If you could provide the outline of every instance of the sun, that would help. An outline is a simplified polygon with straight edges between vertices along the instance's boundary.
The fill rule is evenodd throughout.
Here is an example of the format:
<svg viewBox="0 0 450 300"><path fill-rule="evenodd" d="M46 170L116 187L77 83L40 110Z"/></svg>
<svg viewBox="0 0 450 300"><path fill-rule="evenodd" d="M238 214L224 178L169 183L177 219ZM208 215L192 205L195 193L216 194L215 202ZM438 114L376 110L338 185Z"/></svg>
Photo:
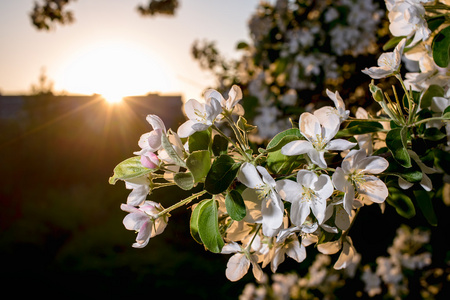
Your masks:
<svg viewBox="0 0 450 300"><path fill-rule="evenodd" d="M100 94L110 103L117 103L127 96L144 95L150 92L165 92L170 91L171 87L170 70L164 65L164 61L149 49L145 47L122 41L116 41L112 42L103 42L92 45L81 50L73 57L63 70L61 86L67 91L82 94Z"/></svg>

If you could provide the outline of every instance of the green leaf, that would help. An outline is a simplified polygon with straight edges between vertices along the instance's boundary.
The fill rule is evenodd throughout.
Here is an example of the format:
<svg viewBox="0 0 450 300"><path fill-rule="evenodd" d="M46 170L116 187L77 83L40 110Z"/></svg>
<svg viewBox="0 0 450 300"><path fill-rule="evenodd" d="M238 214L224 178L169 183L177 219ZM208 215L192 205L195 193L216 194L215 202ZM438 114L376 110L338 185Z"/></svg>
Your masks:
<svg viewBox="0 0 450 300"><path fill-rule="evenodd" d="M390 187L389 189L388 187L389 193L389 195L386 200L388 204L389 204L395 208L398 214L408 219L414 217L416 214L415 208L413 203L411 199L404 192L392 187Z"/></svg>
<svg viewBox="0 0 450 300"><path fill-rule="evenodd" d="M220 234L218 222L218 205L217 201L213 199L204 200L205 203L201 206L198 215L198 234L202 242L208 250L214 253L220 253L223 246L224 246L224 242Z"/></svg>
<svg viewBox="0 0 450 300"><path fill-rule="evenodd" d="M433 127L429 127L431 128L427 128L424 133L424 137L422 138L427 139L433 141L438 141L447 137L447 135L439 130L440 129Z"/></svg>
<svg viewBox="0 0 450 300"><path fill-rule="evenodd" d="M386 51L390 49L395 47L401 40L405 38L405 36L401 36L399 37L394 37L392 38L383 46L383 50Z"/></svg>
<svg viewBox="0 0 450 300"><path fill-rule="evenodd" d="M432 42L433 59L438 66L444 68L448 66L450 58L450 25L440 31L434 38Z"/></svg>
<svg viewBox="0 0 450 300"><path fill-rule="evenodd" d="M430 85L426 91L424 93L421 99L420 106L421 109L427 108L431 106L433 97L443 97L445 92L443 88L443 87L436 85Z"/></svg>
<svg viewBox="0 0 450 300"><path fill-rule="evenodd" d="M401 165L406 168L411 168L411 159L407 151L406 145L407 141L407 127L399 127L390 130L386 136L386 144L396 161Z"/></svg>
<svg viewBox="0 0 450 300"><path fill-rule="evenodd" d="M427 20L427 24L430 31L434 31L434 30L438 29L439 26L445 22L445 16L437 16L439 17L434 17Z"/></svg>
<svg viewBox="0 0 450 300"><path fill-rule="evenodd" d="M228 140L223 137L220 135L215 135L213 139L212 148L213 153L215 156L219 156L223 154L227 154L228 152Z"/></svg>
<svg viewBox="0 0 450 300"><path fill-rule="evenodd" d="M441 149L437 148L435 148L433 152L434 152L435 162L434 162L437 167L442 169L446 174L450 174L450 153Z"/></svg>
<svg viewBox="0 0 450 300"><path fill-rule="evenodd" d="M192 174L195 182L202 182L208 173L211 166L211 156L209 150L202 150L200 151L196 151L191 153L188 157L186 161L187 167Z"/></svg>
<svg viewBox="0 0 450 300"><path fill-rule="evenodd" d="M227 211L230 216L233 220L239 221L243 219L246 215L246 209L244 201L241 195L238 191L234 190L232 190L226 195L225 202Z"/></svg>
<svg viewBox="0 0 450 300"><path fill-rule="evenodd" d="M206 177L205 182L205 188L209 193L214 194L218 194L223 192L228 189L228 188L234 180L240 167L241 163L235 162L234 159L227 155L221 155L214 161Z"/></svg>
<svg viewBox="0 0 450 300"><path fill-rule="evenodd" d="M351 136L364 134L378 132L384 130L383 125L377 122L355 121L353 121L349 123L347 127L341 130L336 134L335 138L349 137Z"/></svg>
<svg viewBox="0 0 450 300"><path fill-rule="evenodd" d="M114 169L113 176L109 178L109 184L115 184L119 180L126 180L142 176L151 173L157 169L149 169L143 166L140 161L140 156L136 156L127 159L118 164Z"/></svg>
<svg viewBox="0 0 450 300"><path fill-rule="evenodd" d="M423 174L419 166L412 160L412 167L410 168L405 168L398 164L396 160L391 157L387 158L389 162L389 167L386 169L385 174L388 175L392 175L403 178L405 180L412 183L417 183L421 181L423 176Z"/></svg>
<svg viewBox="0 0 450 300"><path fill-rule="evenodd" d="M287 144L289 142L303 138L302 134L298 128L292 128L281 132L274 136L268 144L266 148L266 152L271 152L279 150L283 146Z"/></svg>
<svg viewBox="0 0 450 300"><path fill-rule="evenodd" d="M211 141L211 132L208 130L203 130L205 131L200 131L196 132L190 136L189 136L188 140L189 150L191 153L195 151L202 150L209 150L210 145Z"/></svg>
<svg viewBox="0 0 450 300"><path fill-rule="evenodd" d="M199 233L198 224L200 210L202 209L202 206L206 204L208 200L202 200L196 205L195 206L192 212L190 220L190 231L191 235L194 239L194 240L200 244L203 244L200 237Z"/></svg>
<svg viewBox="0 0 450 300"><path fill-rule="evenodd" d="M297 159L302 156L286 156L282 154L281 149L268 154L266 162L269 170L271 172L274 174L289 174L297 167L302 163Z"/></svg>
<svg viewBox="0 0 450 300"><path fill-rule="evenodd" d="M194 186L194 177L191 173L187 172L183 172L185 173L176 173L174 176L174 180L175 182L181 189L186 190L191 190Z"/></svg>
<svg viewBox="0 0 450 300"><path fill-rule="evenodd" d="M424 190L416 190L414 191L415 199L420 209L430 225L435 226L437 226L437 219L429 193Z"/></svg>
<svg viewBox="0 0 450 300"><path fill-rule="evenodd" d="M186 164L185 163L179 156L173 147L168 138L164 133L161 138L162 145L171 159L179 166L186 168Z"/></svg>

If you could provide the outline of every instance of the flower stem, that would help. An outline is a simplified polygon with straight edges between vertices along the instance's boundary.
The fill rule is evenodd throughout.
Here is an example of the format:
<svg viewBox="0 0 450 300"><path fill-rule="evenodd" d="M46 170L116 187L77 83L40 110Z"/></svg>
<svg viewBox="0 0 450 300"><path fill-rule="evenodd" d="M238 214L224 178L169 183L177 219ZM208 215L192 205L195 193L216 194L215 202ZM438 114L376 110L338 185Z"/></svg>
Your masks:
<svg viewBox="0 0 450 300"><path fill-rule="evenodd" d="M167 214L173 210L185 205L189 204L191 201L201 196L207 192L206 190L202 190L202 191L192 195L185 199L180 201L177 203L159 212L156 218L158 218Z"/></svg>

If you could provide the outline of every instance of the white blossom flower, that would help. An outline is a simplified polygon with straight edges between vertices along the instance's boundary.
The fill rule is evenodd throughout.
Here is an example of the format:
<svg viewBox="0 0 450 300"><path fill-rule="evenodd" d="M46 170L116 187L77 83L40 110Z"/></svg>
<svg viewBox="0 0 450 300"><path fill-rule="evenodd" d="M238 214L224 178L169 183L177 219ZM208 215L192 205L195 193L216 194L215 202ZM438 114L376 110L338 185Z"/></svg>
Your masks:
<svg viewBox="0 0 450 300"><path fill-rule="evenodd" d="M313 163L322 168L326 168L327 164L324 156L326 151L333 150L347 150L355 146L357 144L341 139L332 140L333 138L339 130L340 123L339 118L336 114L332 114L325 117L321 114L317 115L306 112L301 114L299 124L300 122L300 131L307 140L298 140L290 142L281 148L281 153L288 156L307 154Z"/></svg>
<svg viewBox="0 0 450 300"><path fill-rule="evenodd" d="M263 272L260 265L258 263L258 256L254 252L253 242L250 250L244 247L235 242L231 242L224 245L221 251L222 254L227 254L236 253L232 256L231 256L227 264L226 273L226 277L231 281L237 281L241 279L248 271L251 264L252 266L252 271L254 276L256 280L261 281L263 277Z"/></svg>
<svg viewBox="0 0 450 300"><path fill-rule="evenodd" d="M271 270L275 273L278 267L285 259L285 255L291 258L300 263L306 258L306 250L304 245L299 242L298 236L294 233L293 233L286 237L281 240L277 239L277 243L273 247L273 255L271 263Z"/></svg>
<svg viewBox="0 0 450 300"><path fill-rule="evenodd" d="M216 90L212 89L208 89L204 94L205 99L212 98L213 98L219 101L223 109L229 112L233 112L233 110L236 110L236 113L241 114L243 113L243 109L241 105L238 103L242 98L243 97L241 88L237 85L233 85L228 93L228 98L226 99Z"/></svg>
<svg viewBox="0 0 450 300"><path fill-rule="evenodd" d="M283 219L284 206L278 193L275 191L276 183L274 179L270 175L266 169L260 166L256 167L250 163L247 162L242 164L237 176L238 180L247 187L242 194L243 199L255 208L256 215L248 214L245 219L249 222L262 223L263 225L263 233L267 236L274 236L282 225Z"/></svg>
<svg viewBox="0 0 450 300"><path fill-rule="evenodd" d="M129 205L136 206L142 204L146 199L146 198L150 191L150 181L148 177L149 176L142 176L138 177L125 180L125 185L126 189L133 189L130 193L127 198L127 204Z"/></svg>
<svg viewBox="0 0 450 300"><path fill-rule="evenodd" d="M338 116L341 123L349 117L350 111L345 109L345 104L343 100L338 91L334 93L327 89L326 92L329 98L334 102L335 106L335 108L334 108L330 106L325 106L315 111L314 114L317 116L322 115L324 115L319 117L319 119L324 118L331 114L335 114Z"/></svg>
<svg viewBox="0 0 450 300"><path fill-rule="evenodd" d="M161 118L156 115L151 114L146 117L146 119L150 124L152 126L153 130L140 136L140 141L139 139L138 144L142 150L134 152L135 155L142 155L148 152L155 152L162 148L161 141L161 136L166 133L166 128L164 123Z"/></svg>
<svg viewBox="0 0 450 300"><path fill-rule="evenodd" d="M358 150L351 150L343 160L341 167L337 167L335 172L332 176L332 181L337 190L344 192L344 208L350 216L353 205L353 203L355 196L355 187L356 190L362 198L365 204L378 203L383 203L388 195L388 190L384 182L377 177L369 174L378 174L382 172L387 168L389 164L387 160L381 157L375 156L371 156L367 157L364 149Z"/></svg>
<svg viewBox="0 0 450 300"><path fill-rule="evenodd" d="M426 41L430 35L431 32L425 19L425 7L419 2L426 2L428 1L408 0L398 0L394 2L387 0L387 7L389 11L388 16L390 23L389 28L393 36L402 37L400 36L405 36L409 38L414 37L410 45L414 45L421 40Z"/></svg>
<svg viewBox="0 0 450 300"><path fill-rule="evenodd" d="M402 56L406 41L406 39L402 39L395 48L393 52L384 53L380 55L377 62L379 67L373 67L362 70L362 72L368 75L374 79L384 78L398 72L400 65Z"/></svg>
<svg viewBox="0 0 450 300"><path fill-rule="evenodd" d="M121 205L121 209L130 213L123 218L123 223L126 229L138 232L136 239L136 243L132 245L135 248L142 248L146 246L151 238L163 232L167 225L168 219L168 215L158 217L158 213L164 210L161 204L151 201L146 201L137 207L131 205L123 204Z"/></svg>
<svg viewBox="0 0 450 300"><path fill-rule="evenodd" d="M157 155L153 152L148 151L148 152L145 153L141 155L141 157L140 161L143 166L150 169L154 169L158 167L160 163L160 160Z"/></svg>
<svg viewBox="0 0 450 300"><path fill-rule="evenodd" d="M327 200L332 194L334 189L330 177L327 175L323 174L319 176L313 172L308 170L300 170L297 174L297 182L286 179L280 180L276 182L276 187L278 192L283 199L291 203L290 215L292 223L300 227L305 221L311 211L320 225L323 221L325 216L326 204Z"/></svg>
<svg viewBox="0 0 450 300"><path fill-rule="evenodd" d="M188 100L185 104L185 110L186 114L189 119L184 123L179 126L177 133L182 138L187 137L198 131L202 131L208 129L212 125L213 125L217 117L222 111L221 102L220 104L219 100L213 97L206 97L204 104L194 99Z"/></svg>

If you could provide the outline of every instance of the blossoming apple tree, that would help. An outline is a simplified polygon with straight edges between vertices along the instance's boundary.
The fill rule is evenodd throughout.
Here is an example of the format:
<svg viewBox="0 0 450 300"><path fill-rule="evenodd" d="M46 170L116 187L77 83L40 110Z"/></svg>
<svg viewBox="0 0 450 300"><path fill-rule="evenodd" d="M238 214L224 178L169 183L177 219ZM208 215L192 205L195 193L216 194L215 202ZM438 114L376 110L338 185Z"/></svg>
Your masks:
<svg viewBox="0 0 450 300"><path fill-rule="evenodd" d="M297 120L291 120L291 125L275 135L264 147L254 148L249 136L255 127L247 122L242 109L243 94L240 87L234 84L225 96L213 89L206 90L203 101L193 99L185 102L185 111L188 119L175 130L166 128L163 120L154 114L146 117L152 129L141 136L133 156L118 164L109 180L112 185L121 180L131 192L121 208L128 213L123 220L126 229L137 231L136 241L132 246L138 248L151 247L150 239L163 232L168 224L172 211L189 204L192 209L189 226L192 238L209 251L230 256L224 273L229 280L237 281L251 270L257 280L262 280L267 266L274 272L288 257L300 263L307 257L306 247L313 247L323 255L340 254L333 264L334 269L352 268L357 261L358 251L353 244L351 230L360 211L371 205L393 205L400 215L407 215L411 206L418 207L432 226L437 224L432 198L447 196L442 192L449 175L450 152L450 79L449 75L450 43L450 6L445 2L420 0L386 0L392 38L385 46L386 52L379 57L377 66L371 66L359 71L361 76L371 76L372 82L367 88L380 109L374 116L361 109L351 115L338 91L325 90L330 100L328 105L301 114ZM152 190L174 185L185 191L196 190L190 196L166 208L152 198ZM389 77L397 79L397 83L388 92L378 86L377 82ZM419 71L403 74L404 63L418 62ZM440 180L432 183L429 174L438 175Z"/></svg>

